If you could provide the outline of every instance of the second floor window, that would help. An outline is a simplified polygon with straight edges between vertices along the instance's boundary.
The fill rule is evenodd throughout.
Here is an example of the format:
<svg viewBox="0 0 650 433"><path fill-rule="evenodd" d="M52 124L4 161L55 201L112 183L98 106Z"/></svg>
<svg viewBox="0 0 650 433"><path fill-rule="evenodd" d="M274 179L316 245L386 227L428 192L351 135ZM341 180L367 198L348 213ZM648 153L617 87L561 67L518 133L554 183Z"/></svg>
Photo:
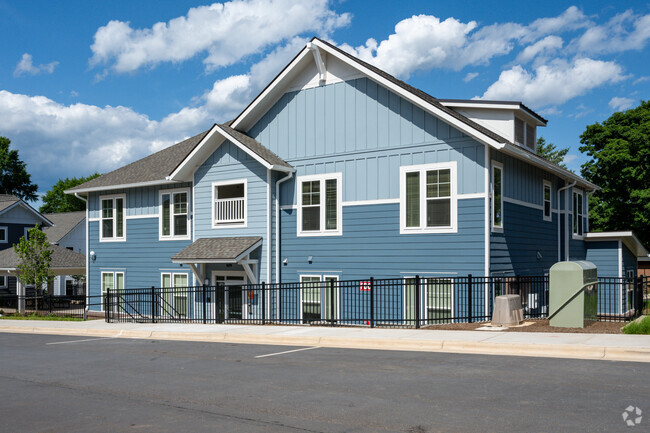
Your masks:
<svg viewBox="0 0 650 433"><path fill-rule="evenodd" d="M417 166L401 167L400 171L401 221L401 233L433 232L454 232L456 228L456 167L455 162Z"/></svg>
<svg viewBox="0 0 650 433"><path fill-rule="evenodd" d="M548 221L552 221L551 212L551 183L544 181L543 186L543 219Z"/></svg>
<svg viewBox="0 0 650 433"><path fill-rule="evenodd" d="M493 161L492 172L492 225L493 229L503 229L503 166L499 163Z"/></svg>
<svg viewBox="0 0 650 433"><path fill-rule="evenodd" d="M298 235L341 235L341 173L321 175L298 177L298 208L299 212Z"/></svg>
<svg viewBox="0 0 650 433"><path fill-rule="evenodd" d="M247 179L213 183L213 227L217 228L235 225L236 226L245 227L247 222Z"/></svg>
<svg viewBox="0 0 650 433"><path fill-rule="evenodd" d="M8 228L6 227L0 227L0 243L8 243Z"/></svg>
<svg viewBox="0 0 650 433"><path fill-rule="evenodd" d="M582 192L573 192L573 236L583 236L583 232L585 224L584 207L583 196Z"/></svg>
<svg viewBox="0 0 650 433"><path fill-rule="evenodd" d="M189 234L189 209L188 200L189 194L187 190L181 191L165 191L161 192L160 199L161 207L160 211L161 239L188 238Z"/></svg>
<svg viewBox="0 0 650 433"><path fill-rule="evenodd" d="M124 196L115 196L111 197L100 197L101 209L101 227L100 240L108 241L115 240L125 240L125 219L124 204L125 200Z"/></svg>

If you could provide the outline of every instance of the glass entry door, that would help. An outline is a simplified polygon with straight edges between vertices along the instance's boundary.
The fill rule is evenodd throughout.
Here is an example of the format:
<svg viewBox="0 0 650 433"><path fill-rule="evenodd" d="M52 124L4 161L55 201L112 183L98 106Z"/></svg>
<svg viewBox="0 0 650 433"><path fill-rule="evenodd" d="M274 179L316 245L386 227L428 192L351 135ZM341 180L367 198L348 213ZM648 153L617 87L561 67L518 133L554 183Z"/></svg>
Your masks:
<svg viewBox="0 0 650 433"><path fill-rule="evenodd" d="M230 271L213 272L213 285L216 286L215 300L214 305L217 321L237 321L248 318L248 310L244 293L244 285L248 283L244 272Z"/></svg>

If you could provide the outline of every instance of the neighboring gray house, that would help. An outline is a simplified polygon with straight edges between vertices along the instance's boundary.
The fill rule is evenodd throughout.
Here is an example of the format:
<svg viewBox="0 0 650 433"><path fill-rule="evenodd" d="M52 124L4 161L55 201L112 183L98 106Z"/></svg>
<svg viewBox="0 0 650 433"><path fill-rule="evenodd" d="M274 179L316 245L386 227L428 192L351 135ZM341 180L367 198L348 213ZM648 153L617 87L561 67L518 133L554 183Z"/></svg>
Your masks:
<svg viewBox="0 0 650 433"><path fill-rule="evenodd" d="M86 255L86 226L85 211L80 211L76 212L70 212L50 214L44 214L54 225L43 230L47 235L50 243L63 247L69 250L81 253ZM83 294L85 284L76 280L69 275L62 275L56 277L53 283L53 290L52 294L56 296L69 295L76 295Z"/></svg>

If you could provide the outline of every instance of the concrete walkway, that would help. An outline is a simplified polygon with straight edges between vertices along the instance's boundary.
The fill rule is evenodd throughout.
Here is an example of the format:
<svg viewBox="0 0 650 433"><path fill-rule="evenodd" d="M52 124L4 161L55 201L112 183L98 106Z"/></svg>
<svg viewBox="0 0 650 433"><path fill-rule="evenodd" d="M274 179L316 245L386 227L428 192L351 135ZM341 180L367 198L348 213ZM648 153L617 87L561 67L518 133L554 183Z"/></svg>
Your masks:
<svg viewBox="0 0 650 433"><path fill-rule="evenodd" d="M297 346L309 346L363 349L416 351L566 358L593 359L642 362L650 362L650 336L632 335L549 333L513 333L489 331L461 331L439 330L344 328L306 326L163 324L107 323L103 320L92 320L84 322L54 321L0 320L0 332L147 339Z"/></svg>

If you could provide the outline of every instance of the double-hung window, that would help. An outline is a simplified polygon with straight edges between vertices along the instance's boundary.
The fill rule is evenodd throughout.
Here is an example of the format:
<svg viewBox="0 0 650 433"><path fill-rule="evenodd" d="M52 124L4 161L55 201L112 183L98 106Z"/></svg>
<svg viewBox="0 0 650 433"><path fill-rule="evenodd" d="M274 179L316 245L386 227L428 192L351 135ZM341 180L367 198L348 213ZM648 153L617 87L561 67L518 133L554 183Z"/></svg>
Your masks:
<svg viewBox="0 0 650 433"><path fill-rule="evenodd" d="M189 190L162 190L160 193L160 208L159 212L160 224L160 240L181 239L190 239L189 222L189 206L188 202L189 194Z"/></svg>
<svg viewBox="0 0 650 433"><path fill-rule="evenodd" d="M298 188L298 220L297 235L303 236L341 235L342 231L341 215L342 211L342 200L341 193L342 173L333 173L324 175L302 176L297 178Z"/></svg>
<svg viewBox="0 0 650 433"><path fill-rule="evenodd" d="M492 161L492 192L491 196L492 212L492 228L495 230L503 230L503 165L495 161Z"/></svg>
<svg viewBox="0 0 650 433"><path fill-rule="evenodd" d="M8 243L8 227L4 226L2 227L0 227L0 244L3 243Z"/></svg>
<svg viewBox="0 0 650 433"><path fill-rule="evenodd" d="M7 286L7 276L1 275L0 276L0 288L6 288Z"/></svg>
<svg viewBox="0 0 650 433"><path fill-rule="evenodd" d="M125 230L125 198L124 194L119 196L104 196L100 197L100 215L101 219L100 234L100 241L123 241L126 239Z"/></svg>
<svg viewBox="0 0 650 433"><path fill-rule="evenodd" d="M583 193L579 191L578 192L574 191L573 194L573 235L576 237L582 237L585 224L584 205Z"/></svg>
<svg viewBox="0 0 650 433"><path fill-rule="evenodd" d="M106 295L109 290L111 295L108 299L109 305L109 309L114 312L122 311L124 302L122 298L125 286L125 276L124 272L101 272L101 282L102 304L102 311L106 308L105 302L107 301Z"/></svg>
<svg viewBox="0 0 650 433"><path fill-rule="evenodd" d="M188 311L188 275L185 273L161 273L161 287L160 314L164 316L177 317L187 317Z"/></svg>
<svg viewBox="0 0 650 433"><path fill-rule="evenodd" d="M413 233L447 233L456 232L457 226L456 168L456 162L430 164L400 167L400 230L402 234Z"/></svg>
<svg viewBox="0 0 650 433"><path fill-rule="evenodd" d="M552 221L552 201L551 196L552 186L551 182L547 181L543 181L543 220L548 221Z"/></svg>
<svg viewBox="0 0 650 433"><path fill-rule="evenodd" d="M212 228L237 227L247 227L247 179L229 181L212 183L212 196L213 200L212 213Z"/></svg>

